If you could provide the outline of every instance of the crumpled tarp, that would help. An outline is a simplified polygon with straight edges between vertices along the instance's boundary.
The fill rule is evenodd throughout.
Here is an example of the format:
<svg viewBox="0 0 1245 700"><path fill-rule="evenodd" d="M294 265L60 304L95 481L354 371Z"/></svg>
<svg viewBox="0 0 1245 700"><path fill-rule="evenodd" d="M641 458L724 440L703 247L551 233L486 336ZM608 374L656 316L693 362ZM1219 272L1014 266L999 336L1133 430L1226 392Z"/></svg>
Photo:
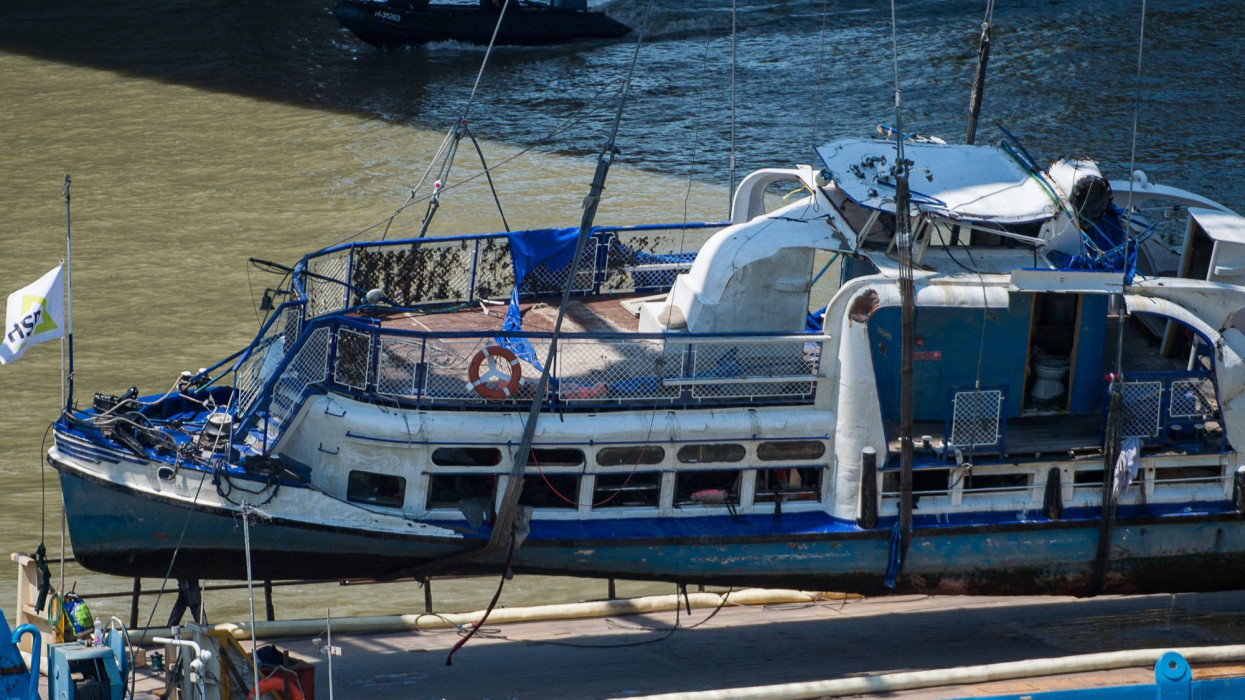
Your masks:
<svg viewBox="0 0 1245 700"><path fill-rule="evenodd" d="M515 280L502 328L505 332L522 330L522 321L519 309L519 291L526 276L543 263L550 272L562 269L569 264L574 253L580 228L560 228L512 232L508 234L509 247ZM537 360L534 348L526 338L495 338L497 344L510 350L518 357L543 370L541 363Z"/></svg>

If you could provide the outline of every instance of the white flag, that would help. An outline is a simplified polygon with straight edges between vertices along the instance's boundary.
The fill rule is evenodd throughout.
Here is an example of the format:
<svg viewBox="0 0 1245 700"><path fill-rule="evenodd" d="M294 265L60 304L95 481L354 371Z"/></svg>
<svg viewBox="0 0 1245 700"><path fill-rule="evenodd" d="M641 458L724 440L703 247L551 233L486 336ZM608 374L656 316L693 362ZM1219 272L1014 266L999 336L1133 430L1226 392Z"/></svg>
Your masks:
<svg viewBox="0 0 1245 700"><path fill-rule="evenodd" d="M65 332L64 283L62 275L63 265L58 266L35 282L8 296L3 340L0 344L0 365L19 359L27 348L44 341L63 337Z"/></svg>

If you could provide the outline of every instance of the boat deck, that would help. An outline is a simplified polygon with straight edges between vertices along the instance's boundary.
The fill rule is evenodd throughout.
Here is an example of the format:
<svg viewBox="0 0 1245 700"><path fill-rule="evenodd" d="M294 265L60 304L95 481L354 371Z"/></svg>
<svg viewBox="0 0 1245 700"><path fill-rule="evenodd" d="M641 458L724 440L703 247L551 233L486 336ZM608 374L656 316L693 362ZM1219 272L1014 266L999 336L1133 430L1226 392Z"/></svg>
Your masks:
<svg viewBox="0 0 1245 700"><path fill-rule="evenodd" d="M1036 410L1027 407L1020 415L1006 419L1004 450L1007 455L1035 457L1073 452L1079 454L1100 454L1103 437L1102 428L1103 412L1078 413L1056 410ZM1120 357L1126 379L1133 372L1179 372L1188 369L1187 360L1166 358L1153 351L1153 344L1158 342L1154 333L1162 331L1162 326L1152 328L1137 318L1124 325L1123 352ZM928 436L932 447L941 455L947 426L943 421L914 422L913 433L915 444L919 447L922 436ZM1103 350L1104 365L1114 366L1119 344L1119 322L1113 316L1108 323ZM887 421L890 451L897 454L900 449L897 422ZM1182 454L1185 450L1160 448L1160 453Z"/></svg>
<svg viewBox="0 0 1245 700"><path fill-rule="evenodd" d="M500 331L509 305L487 302L475 306L452 311L435 313L415 312L397 312L380 316L383 327L434 333L483 331L488 332ZM624 302L641 299L645 295L606 295L594 297L573 298L568 303L562 329L565 333L614 332L637 332L639 323L637 315L623 306ZM553 331L560 304L560 298L537 301L525 301L519 304L523 330L534 333L548 333Z"/></svg>

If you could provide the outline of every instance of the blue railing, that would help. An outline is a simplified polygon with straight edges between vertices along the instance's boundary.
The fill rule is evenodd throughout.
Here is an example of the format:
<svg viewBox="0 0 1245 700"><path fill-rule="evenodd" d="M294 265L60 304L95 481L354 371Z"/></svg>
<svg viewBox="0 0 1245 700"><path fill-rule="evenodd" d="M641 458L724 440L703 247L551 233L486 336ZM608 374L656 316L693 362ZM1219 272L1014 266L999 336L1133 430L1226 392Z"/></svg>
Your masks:
<svg viewBox="0 0 1245 700"><path fill-rule="evenodd" d="M468 304L509 298L514 282L509 253L508 237L523 232L348 243L307 255L296 267L294 281L296 297L306 300L309 319L358 305L368 290L379 289L397 306L436 304ZM578 295L620 292L659 292L669 287L677 273L686 270L706 237L728 223L693 223L616 227L596 227L576 269L571 291ZM530 273L519 290L521 298L560 292L570 270L550 271L541 266Z"/></svg>
<svg viewBox="0 0 1245 700"><path fill-rule="evenodd" d="M561 334L551 367L546 409L551 412L744 404L765 405L813 402L818 382L822 336L809 334L681 334L567 333ZM532 401L539 368L530 360L519 360L517 370L523 378L511 396L501 400L487 397L468 383L469 368L483 348L495 345L499 339L527 340L542 362L553 337L548 333L491 332L430 332L381 327L368 318L334 315L311 320L279 362L271 365L268 352L257 352L252 360L265 369L266 382L249 403L238 402L238 422L244 432L257 430L266 452L310 395L330 390L366 401L417 408L464 408L509 410Z"/></svg>
<svg viewBox="0 0 1245 700"><path fill-rule="evenodd" d="M1208 371L1127 372L1124 383L1124 408L1122 438L1139 437L1145 444L1160 445L1168 442L1189 444L1205 442L1204 423L1208 421L1221 419L1215 375ZM1109 384L1104 384L1103 425L1110 403ZM1197 434L1196 425L1203 425L1203 434Z"/></svg>

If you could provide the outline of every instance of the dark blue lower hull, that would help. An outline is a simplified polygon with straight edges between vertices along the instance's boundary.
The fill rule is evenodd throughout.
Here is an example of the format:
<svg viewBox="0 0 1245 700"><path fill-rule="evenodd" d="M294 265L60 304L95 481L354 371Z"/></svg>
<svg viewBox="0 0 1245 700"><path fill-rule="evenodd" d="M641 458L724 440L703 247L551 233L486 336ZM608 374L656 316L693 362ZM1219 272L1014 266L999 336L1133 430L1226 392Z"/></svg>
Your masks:
<svg viewBox="0 0 1245 700"><path fill-rule="evenodd" d="M679 524L663 531L661 519L629 523L537 522L530 537L514 552L513 569L517 572L856 592L868 594L909 592L995 595L1090 594L1098 531L1097 520L1002 523L917 528L903 573L892 589L883 585L890 553L890 528L866 531L844 526L812 527L809 514L784 516L781 527L762 528L768 518L716 527L706 519L698 528L689 527L689 518L668 519ZM189 510L178 502L98 481L58 463L75 556L86 568L114 575L246 579L242 523L232 511L200 507ZM1245 523L1234 513L1133 518L1116 523L1103 593L1144 593L1238 589L1245 581ZM400 535L275 520L254 522L250 530L254 576L258 579L330 579L377 578L407 574L416 568L484 544L488 531L472 533L463 539ZM504 551L457 568L458 572L499 571L504 564Z"/></svg>

